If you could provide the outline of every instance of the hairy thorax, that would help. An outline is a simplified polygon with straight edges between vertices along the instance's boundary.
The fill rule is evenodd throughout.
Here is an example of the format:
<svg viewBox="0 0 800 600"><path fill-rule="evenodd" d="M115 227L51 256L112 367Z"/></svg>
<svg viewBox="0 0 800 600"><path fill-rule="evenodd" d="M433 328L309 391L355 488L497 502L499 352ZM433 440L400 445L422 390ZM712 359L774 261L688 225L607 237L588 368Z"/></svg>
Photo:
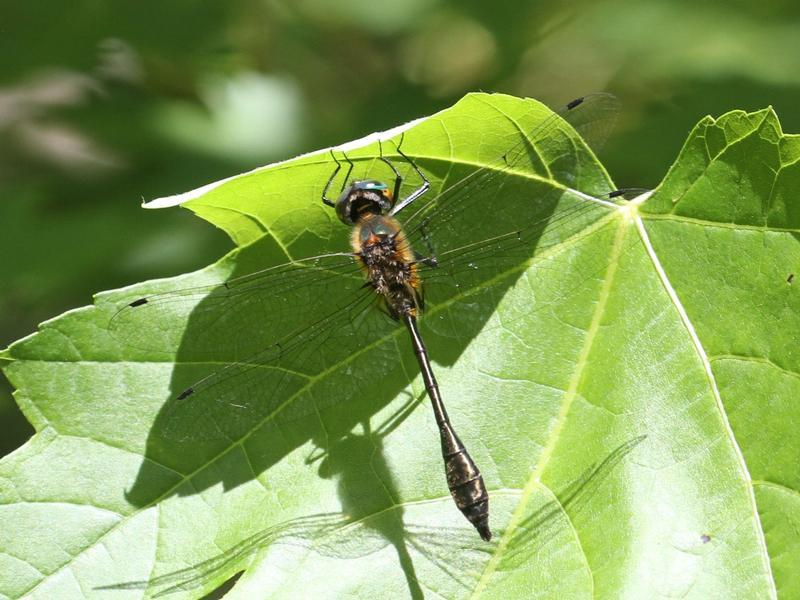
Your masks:
<svg viewBox="0 0 800 600"><path fill-rule="evenodd" d="M421 306L420 287L415 256L399 224L394 218L381 215L366 215L353 227L352 246L360 261L368 282L385 301L387 310L394 319L408 315L416 316Z"/></svg>

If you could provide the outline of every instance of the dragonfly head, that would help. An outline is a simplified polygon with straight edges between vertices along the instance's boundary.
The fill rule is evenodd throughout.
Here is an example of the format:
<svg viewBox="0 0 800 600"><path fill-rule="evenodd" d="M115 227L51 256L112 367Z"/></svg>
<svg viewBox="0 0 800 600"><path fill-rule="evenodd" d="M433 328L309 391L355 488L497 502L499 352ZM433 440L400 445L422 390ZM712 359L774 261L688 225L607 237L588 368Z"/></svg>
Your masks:
<svg viewBox="0 0 800 600"><path fill-rule="evenodd" d="M393 194L384 183L376 180L357 180L343 190L336 203L336 214L342 222L351 226L357 223L365 215L383 215L388 214L394 204Z"/></svg>

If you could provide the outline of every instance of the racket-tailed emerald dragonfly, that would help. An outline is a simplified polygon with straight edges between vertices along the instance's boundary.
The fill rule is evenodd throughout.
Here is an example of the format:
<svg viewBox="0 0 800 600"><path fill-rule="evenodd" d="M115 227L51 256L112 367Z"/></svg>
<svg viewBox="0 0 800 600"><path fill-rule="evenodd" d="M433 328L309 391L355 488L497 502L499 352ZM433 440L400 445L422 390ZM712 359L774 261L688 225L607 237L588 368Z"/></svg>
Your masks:
<svg viewBox="0 0 800 600"><path fill-rule="evenodd" d="M573 100L560 112L547 114L537 105L538 124L488 161L446 175L435 193L419 161L424 158L405 153L402 136L393 141L394 159L383 152L390 140L383 141L372 165L386 168L385 178L351 178L355 162L344 152L330 151L330 172L320 198L351 231L351 249L297 259L215 283L140 297L126 303L113 317L109 328L130 345L149 349L163 343L165 336L190 347L198 341L212 346L223 358L208 361L197 381L176 395L165 409L164 436L180 441L216 436L237 441L289 404L336 361L336 353L351 352L401 325L407 330L439 432L447 484L455 503L484 540L490 540L489 497L482 475L448 417L418 321L425 310L443 308L436 316L454 330L459 329L457 299L486 293L499 275L518 276L535 255L581 233L618 208L619 198L604 170L591 157L586 140L602 140L616 116L619 102L611 94L599 93ZM511 197L524 198L522 206L510 211L503 200ZM186 331L187 314L193 321L193 334ZM341 182L339 195L334 200L329 193ZM492 232L475 240L475 229ZM377 299L384 314L371 307ZM386 359L376 354L372 363Z"/></svg>

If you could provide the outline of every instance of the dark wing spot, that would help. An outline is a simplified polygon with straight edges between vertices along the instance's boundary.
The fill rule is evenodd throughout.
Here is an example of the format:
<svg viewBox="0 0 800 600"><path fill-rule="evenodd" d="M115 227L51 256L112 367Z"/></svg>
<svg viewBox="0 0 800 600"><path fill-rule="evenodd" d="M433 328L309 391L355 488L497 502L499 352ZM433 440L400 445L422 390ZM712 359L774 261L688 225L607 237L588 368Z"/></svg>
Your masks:
<svg viewBox="0 0 800 600"><path fill-rule="evenodd" d="M177 400L181 400L187 397L192 394L194 390L193 389L192 387L189 387L180 394L177 398Z"/></svg>
<svg viewBox="0 0 800 600"><path fill-rule="evenodd" d="M581 97L573 100L567 104L566 109L571 110L575 108L584 102L585 98L586 97Z"/></svg>

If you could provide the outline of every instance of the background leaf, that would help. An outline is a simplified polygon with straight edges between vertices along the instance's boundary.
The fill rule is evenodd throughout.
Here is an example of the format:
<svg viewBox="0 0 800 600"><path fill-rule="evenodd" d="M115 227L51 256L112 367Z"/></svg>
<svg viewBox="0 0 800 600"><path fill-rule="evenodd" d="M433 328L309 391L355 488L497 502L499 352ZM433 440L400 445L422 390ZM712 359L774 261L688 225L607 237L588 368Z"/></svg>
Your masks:
<svg viewBox="0 0 800 600"><path fill-rule="evenodd" d="M791 569L798 554L796 452L785 432L796 419L796 291L788 275L797 258L792 176L798 150L796 139L781 134L773 112L705 119L695 129L665 181L653 196L598 216L583 230L545 248L525 270L464 301L467 340L446 335L433 305L425 332L451 415L492 490L492 524L499 534L491 546L482 543L453 507L443 480L434 424L426 406L412 407L423 395L413 358L402 335L370 340L352 363L344 359L308 390L236 444L219 439L177 444L153 434L163 405L193 377L187 348L178 345L165 354L125 346L107 332L108 321L124 298L213 281L345 243L347 233L317 199L333 164L327 153L311 155L231 180L186 205L230 234L240 247L204 271L98 296L96 306L65 314L5 352L5 373L18 389L16 398L38 433L26 446L2 461L2 592L7 596L67 597L95 594L140 595L142 583L150 596L169 591L196 598L247 566L230 595L417 595L431 591L443 596L669 595L759 597L791 592L798 585ZM478 94L415 126L402 144L439 186L457 163L484 164L546 114L539 104ZM566 138L563 151L581 167L578 188L597 193L611 186L605 172L578 140ZM518 179L560 191L564 185L545 178L531 165ZM360 170L373 172L375 144L352 152ZM487 206L522 207L529 196L520 193L487 200ZM395 417L401 418L389 436L376 433ZM213 575L198 577L193 569L203 564Z"/></svg>

